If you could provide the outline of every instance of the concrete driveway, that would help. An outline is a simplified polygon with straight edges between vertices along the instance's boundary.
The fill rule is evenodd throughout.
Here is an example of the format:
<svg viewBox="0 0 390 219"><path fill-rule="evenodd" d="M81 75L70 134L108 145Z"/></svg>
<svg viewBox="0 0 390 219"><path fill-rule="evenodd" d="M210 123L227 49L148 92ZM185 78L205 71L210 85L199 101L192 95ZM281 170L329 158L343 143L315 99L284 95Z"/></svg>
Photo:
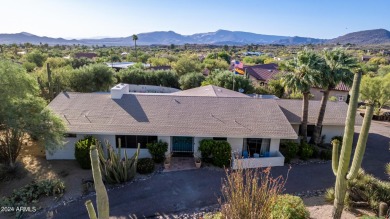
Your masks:
<svg viewBox="0 0 390 219"><path fill-rule="evenodd" d="M204 207L218 203L218 197L220 197L221 182L225 174L224 171L211 170L205 169L192 170L157 174L150 179L133 183L121 188L113 190L109 192L110 205L110 215L119 218L130 218L136 216L137 218L152 217L157 214L167 214ZM290 172L286 186L286 193L292 193L323 189L333 186L335 179L331 169L331 162L323 164L299 165L293 166ZM390 161L389 143L390 139L390 123L385 123L373 122L371 127L365 156L363 162L363 168L368 172L382 179L386 179L384 164ZM85 199L68 205L58 207L50 218L66 219L71 218L89 218L84 205ZM288 166L272 168L272 175L276 176L281 175L285 176L288 170ZM43 214L33 218L44 218ZM361 127L355 127L358 133Z"/></svg>

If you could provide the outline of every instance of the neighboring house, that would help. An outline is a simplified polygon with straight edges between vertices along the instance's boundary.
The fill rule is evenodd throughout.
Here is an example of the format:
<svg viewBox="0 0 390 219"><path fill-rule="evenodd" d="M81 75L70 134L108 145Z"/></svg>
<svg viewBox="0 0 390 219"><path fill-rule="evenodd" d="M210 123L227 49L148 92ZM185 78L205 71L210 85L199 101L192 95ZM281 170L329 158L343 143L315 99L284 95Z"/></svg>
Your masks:
<svg viewBox="0 0 390 219"><path fill-rule="evenodd" d="M337 136L342 136L344 133L345 123L348 106L345 102L334 102L328 101L325 113L321 135L325 135L324 142L329 143L332 137ZM302 100L280 99L276 101L292 126L298 135L300 127L301 122L302 108ZM309 100L308 127L308 137L312 136L317 119L318 115L320 109L321 101L317 101ZM356 124L358 125L362 123L362 119L359 115L356 118Z"/></svg>
<svg viewBox="0 0 390 219"><path fill-rule="evenodd" d="M267 84L269 80L273 78L275 75L279 73L278 66L278 65L274 63L269 63L271 64L265 64L249 66L244 66L244 70L252 82L254 86L263 86Z"/></svg>
<svg viewBox="0 0 390 219"><path fill-rule="evenodd" d="M256 52L246 51L248 52L244 52L243 55L244 56L259 56L263 54L262 52Z"/></svg>
<svg viewBox="0 0 390 219"><path fill-rule="evenodd" d="M112 68L116 70L117 71L119 71L121 69L125 69L130 67L138 63L134 62L107 62L106 64L107 66ZM142 65L146 68L150 67L150 64L144 64Z"/></svg>
<svg viewBox="0 0 390 219"><path fill-rule="evenodd" d="M346 102L348 98L350 88L344 84L343 83L339 83L335 88L330 91L329 96L330 97L334 96L335 97L337 98L337 101L344 102ZM323 89L319 88L312 87L310 90L310 92L313 96L312 100L321 100L323 95Z"/></svg>
<svg viewBox="0 0 390 219"><path fill-rule="evenodd" d="M79 52L81 53L76 53L75 52L74 57L78 59L80 58L84 58L93 59L97 57L97 54L95 53L91 53Z"/></svg>
<svg viewBox="0 0 390 219"><path fill-rule="evenodd" d="M107 140L115 149L120 141L123 149L130 155L136 151L137 142L141 144L140 157L150 157L145 144L161 140L169 144L167 154L191 153L195 156L199 156L198 147L201 139L212 139L225 140L230 143L235 159L233 159L233 168L237 168L237 164L247 167L284 166L284 157L279 151L280 141L284 139L298 139L297 128L300 122L301 100L283 100L252 98L244 94L212 85L171 93L130 93L131 87L126 84L119 84L111 89L111 93L84 93L64 92L59 95L47 106L64 120L68 130L65 147L52 153L46 152L46 159L74 159L74 143L86 135L92 135L101 141ZM330 103L325 116L323 133L326 132L331 137L342 134L347 107L346 103ZM318 112L311 100L310 117L311 124ZM242 151L248 151L251 158L241 159Z"/></svg>

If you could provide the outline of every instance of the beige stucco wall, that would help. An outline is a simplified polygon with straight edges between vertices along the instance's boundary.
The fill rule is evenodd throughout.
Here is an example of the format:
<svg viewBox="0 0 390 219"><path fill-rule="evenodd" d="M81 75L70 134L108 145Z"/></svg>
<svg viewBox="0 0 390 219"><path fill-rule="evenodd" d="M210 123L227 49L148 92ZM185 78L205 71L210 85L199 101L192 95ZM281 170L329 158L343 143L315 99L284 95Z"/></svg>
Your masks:
<svg viewBox="0 0 390 219"><path fill-rule="evenodd" d="M73 160L75 159L74 152L75 144L76 142L84 137L84 135L76 135L76 138L65 138L65 142L64 145L52 153L48 153L50 152L46 150L46 159L49 160Z"/></svg>
<svg viewBox="0 0 390 219"><path fill-rule="evenodd" d="M348 91L341 91L333 90L329 92L329 97L334 96L337 98L342 95L344 103L347 99L348 93ZM324 94L320 91L323 89L314 88L310 88L312 89L310 91L313 96L312 100L321 100L323 95Z"/></svg>
<svg viewBox="0 0 390 219"><path fill-rule="evenodd" d="M330 126L326 125L328 126L323 126L322 131L322 135L325 135L325 143L330 143L332 137L337 136L343 136L344 132L344 126Z"/></svg>

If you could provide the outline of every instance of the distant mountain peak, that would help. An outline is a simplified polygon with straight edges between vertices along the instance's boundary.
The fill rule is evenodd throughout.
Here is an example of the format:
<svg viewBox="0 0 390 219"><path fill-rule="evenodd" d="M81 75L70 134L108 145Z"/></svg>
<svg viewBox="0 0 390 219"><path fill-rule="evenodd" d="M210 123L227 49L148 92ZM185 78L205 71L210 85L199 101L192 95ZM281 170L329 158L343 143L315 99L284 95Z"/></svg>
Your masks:
<svg viewBox="0 0 390 219"><path fill-rule="evenodd" d="M345 35L336 38L329 41L330 43L349 44L347 43L354 44L379 44L390 43L390 33L388 30L384 29L380 28L382 29L376 29L360 31L349 33Z"/></svg>
<svg viewBox="0 0 390 219"><path fill-rule="evenodd" d="M20 34L27 36L34 36L36 35L26 32L21 32Z"/></svg>

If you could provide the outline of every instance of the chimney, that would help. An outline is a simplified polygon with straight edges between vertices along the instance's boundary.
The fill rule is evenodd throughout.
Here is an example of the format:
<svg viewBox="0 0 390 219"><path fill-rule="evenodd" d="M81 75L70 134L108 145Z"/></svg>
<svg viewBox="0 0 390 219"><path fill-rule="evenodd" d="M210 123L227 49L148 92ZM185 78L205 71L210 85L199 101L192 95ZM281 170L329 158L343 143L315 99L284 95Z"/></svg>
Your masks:
<svg viewBox="0 0 390 219"><path fill-rule="evenodd" d="M122 83L117 85L112 88L111 89L111 98L114 99L121 99L123 94L129 94L129 86L128 84L124 84Z"/></svg>

